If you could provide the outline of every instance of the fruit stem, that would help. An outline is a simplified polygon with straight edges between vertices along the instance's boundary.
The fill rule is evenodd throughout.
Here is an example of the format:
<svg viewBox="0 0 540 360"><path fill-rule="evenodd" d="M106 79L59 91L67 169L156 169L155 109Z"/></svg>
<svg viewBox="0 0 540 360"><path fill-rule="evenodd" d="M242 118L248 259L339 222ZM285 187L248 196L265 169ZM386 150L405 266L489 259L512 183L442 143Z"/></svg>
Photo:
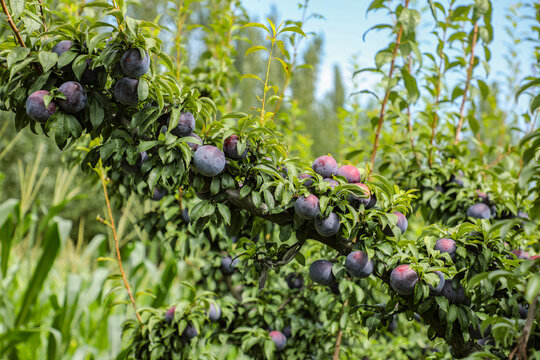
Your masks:
<svg viewBox="0 0 540 360"><path fill-rule="evenodd" d="M460 133L462 128L464 117L464 112L465 104L467 100L467 93L469 89L471 80L473 67L474 63L474 55L478 32L478 19L474 25L473 35L472 40L470 57L469 62L469 66L467 71L467 75L466 82L461 104L460 111L460 117L456 131L454 142L455 146L459 141Z"/></svg>
<svg viewBox="0 0 540 360"><path fill-rule="evenodd" d="M389 86L386 91L385 96L381 105L381 109L377 128L372 152L371 159L372 168L374 168L376 153L378 148L380 135L382 128L386 107L389 97L391 91L391 87ZM395 61L399 47L403 31L403 27L404 26L400 25L394 49L393 50L392 56L388 78L391 79L394 71L395 65ZM409 2L411 0L405 0L405 8L408 8Z"/></svg>
<svg viewBox="0 0 540 360"><path fill-rule="evenodd" d="M123 281L134 309L135 313L140 324L142 324L141 318L138 312L134 297L133 297L130 286L127 279L124 269L123 269L117 234L113 216L108 195L106 183L105 172L103 168L101 160L99 162L99 174L103 189L107 207L110 222L110 226L112 230L115 243L115 247L118 264L119 269L121 273Z"/></svg>
<svg viewBox="0 0 540 360"><path fill-rule="evenodd" d="M14 33L17 40L21 46L25 48L27 47L24 42L18 29L13 21L6 4L5 0L0 0L2 7L3 10L7 17L7 21Z"/></svg>

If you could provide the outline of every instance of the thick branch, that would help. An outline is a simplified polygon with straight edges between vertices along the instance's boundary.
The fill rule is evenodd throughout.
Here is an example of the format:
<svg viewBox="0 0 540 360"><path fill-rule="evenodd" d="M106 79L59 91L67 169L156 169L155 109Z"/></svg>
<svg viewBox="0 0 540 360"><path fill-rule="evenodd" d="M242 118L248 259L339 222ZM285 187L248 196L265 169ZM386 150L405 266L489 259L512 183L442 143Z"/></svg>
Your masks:
<svg viewBox="0 0 540 360"><path fill-rule="evenodd" d="M459 142L459 138L463 123L464 117L464 109L467 99L467 94L469 89L472 76L472 72L474 63L474 54L477 40L478 30L478 21L476 21L474 27L471 48L468 71L467 72L467 77L461 105L460 110L460 117L455 136L454 140L454 144L457 144Z"/></svg>
<svg viewBox="0 0 540 360"><path fill-rule="evenodd" d="M251 200L251 197L247 197L241 198L239 190L227 190L225 193L229 202L238 209L246 210L251 214L282 226L288 225L292 225L294 221L294 213L290 209L280 213L274 214L269 213L268 207L264 204L262 204L258 207L255 206ZM329 238L319 235L312 224L308 223L303 227L303 233L306 238L315 240L331 247L340 253L346 255L352 251L352 243L351 243L345 239L334 236Z"/></svg>

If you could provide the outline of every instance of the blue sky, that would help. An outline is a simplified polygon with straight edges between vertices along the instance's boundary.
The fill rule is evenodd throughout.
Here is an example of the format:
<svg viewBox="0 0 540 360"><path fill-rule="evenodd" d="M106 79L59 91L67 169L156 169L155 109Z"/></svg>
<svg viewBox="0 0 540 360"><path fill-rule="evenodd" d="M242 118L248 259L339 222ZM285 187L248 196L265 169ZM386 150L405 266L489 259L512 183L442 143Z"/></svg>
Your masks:
<svg viewBox="0 0 540 360"><path fill-rule="evenodd" d="M321 13L326 19L312 19L306 24L305 29L324 36L324 52L322 70L319 76L319 95L324 94L332 85L332 69L334 64L339 64L342 69L348 92L372 86L379 79L374 76L364 75L356 79L356 85L352 82L353 62L361 67L373 67L375 53L390 42L389 31L372 31L366 37L366 41L362 41L362 36L367 29L376 24L390 22L384 11L372 12L366 17L366 9L371 1L365 0L310 0L308 13ZM506 9L516 1L502 0L492 1L493 11L494 42L489 46L492 53L491 70L488 80L503 77L509 67L503 57L507 50L508 36L504 30ZM297 20L301 18L301 12L298 8L298 0L242 0L243 5L248 9L249 13L257 17L261 21L269 14L272 6L277 8L280 20L287 19ZM432 18L430 14L428 18L422 20L422 24L417 31L418 37L422 43L429 44L430 38L429 33L432 29ZM530 74L529 65L532 58L532 44L523 42L521 52L527 56L523 61L524 65L523 70L524 74ZM420 1L413 4L422 4L428 2Z"/></svg>

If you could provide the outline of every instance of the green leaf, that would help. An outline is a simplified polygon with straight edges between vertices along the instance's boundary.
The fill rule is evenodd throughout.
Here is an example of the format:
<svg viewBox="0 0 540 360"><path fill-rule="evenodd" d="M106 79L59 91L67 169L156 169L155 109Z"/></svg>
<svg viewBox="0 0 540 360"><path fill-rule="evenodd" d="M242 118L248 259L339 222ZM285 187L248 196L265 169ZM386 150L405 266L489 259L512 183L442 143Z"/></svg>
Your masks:
<svg viewBox="0 0 540 360"><path fill-rule="evenodd" d="M201 218L207 217L212 215L215 211L215 206L209 202L207 201L201 201L201 202L194 206L190 214L189 214L192 221L195 221Z"/></svg>
<svg viewBox="0 0 540 360"><path fill-rule="evenodd" d="M246 56L252 53L258 52L259 51L263 51L263 50L267 52L268 54L268 49L265 48L267 47L262 46L258 45L260 46L253 46L246 50L245 55Z"/></svg>
<svg viewBox="0 0 540 360"><path fill-rule="evenodd" d="M407 69L403 68L401 70L404 83L405 86L407 91L407 97L410 104L414 103L418 100L419 96L419 92L416 80L409 72Z"/></svg>
<svg viewBox="0 0 540 360"><path fill-rule="evenodd" d="M231 214L230 210L226 205L222 203L218 203L217 206L219 212L227 225L230 225L231 221Z"/></svg>
<svg viewBox="0 0 540 360"><path fill-rule="evenodd" d="M139 80L137 90L138 98L140 102L146 100L149 94L149 87L148 83L145 79L141 78L139 78Z"/></svg>
<svg viewBox="0 0 540 360"><path fill-rule="evenodd" d="M535 297L539 296L540 292L540 273L536 273L528 282L527 287L525 293L525 298L531 305Z"/></svg>
<svg viewBox="0 0 540 360"><path fill-rule="evenodd" d="M403 31L407 34L414 32L415 28L419 25L421 18L420 14L417 10L405 8L403 8L399 16L399 21L403 27Z"/></svg>
<svg viewBox="0 0 540 360"><path fill-rule="evenodd" d="M56 53L52 52L44 51L42 51L38 53L38 58L42 67L44 72L46 72L56 65L58 59L58 55Z"/></svg>
<svg viewBox="0 0 540 360"><path fill-rule="evenodd" d="M14 64L24 59L29 55L30 51L30 49L23 47L17 47L12 49L8 52L7 59L7 64L8 68L11 68L13 64Z"/></svg>
<svg viewBox="0 0 540 360"><path fill-rule="evenodd" d="M531 101L530 108L530 112L533 113L534 113L536 109L540 106L540 94L539 94L534 97L535 98Z"/></svg>

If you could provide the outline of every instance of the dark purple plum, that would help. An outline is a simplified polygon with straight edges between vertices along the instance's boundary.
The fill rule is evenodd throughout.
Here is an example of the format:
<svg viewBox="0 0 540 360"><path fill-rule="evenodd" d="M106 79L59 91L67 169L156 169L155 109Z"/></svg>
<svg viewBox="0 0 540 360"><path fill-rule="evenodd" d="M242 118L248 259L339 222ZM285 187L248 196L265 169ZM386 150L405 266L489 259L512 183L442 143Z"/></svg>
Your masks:
<svg viewBox="0 0 540 360"><path fill-rule="evenodd" d="M197 330L193 324L189 323L184 330L184 331L182 334L182 336L186 338L188 340L190 340L195 337L199 334Z"/></svg>
<svg viewBox="0 0 540 360"><path fill-rule="evenodd" d="M294 273L291 273L286 276L286 281L289 288L290 289L302 289L304 286L304 280L302 276L298 274Z"/></svg>
<svg viewBox="0 0 540 360"><path fill-rule="evenodd" d="M239 139L238 135L234 134L225 139L223 147L223 151L226 157L231 159L234 160L241 160L247 157L248 149L244 149L243 153L241 154L238 153L238 148L237 144L239 140Z"/></svg>
<svg viewBox="0 0 540 360"><path fill-rule="evenodd" d="M392 288L396 292L401 295L410 295L414 293L415 286L419 279L418 275L409 265L405 264L400 265L393 269L390 275L390 284Z"/></svg>
<svg viewBox="0 0 540 360"><path fill-rule="evenodd" d="M455 241L451 239L446 238L442 238L438 240L437 241L434 248L434 249L439 251L442 253L448 253L450 256L452 260L453 260L456 254L457 248Z"/></svg>
<svg viewBox="0 0 540 360"><path fill-rule="evenodd" d="M528 314L528 305L518 304L518 310L519 314L522 319L526 319Z"/></svg>
<svg viewBox="0 0 540 360"><path fill-rule="evenodd" d="M219 174L224 170L226 162L223 152L214 146L209 145L205 145L197 148L194 154L193 159L193 163L195 168L200 174L204 176L211 177L215 176Z"/></svg>
<svg viewBox="0 0 540 360"><path fill-rule="evenodd" d="M59 56L63 54L64 52L69 51L72 45L73 45L73 41L69 40L62 40L55 45L52 50L54 52Z"/></svg>
<svg viewBox="0 0 540 360"><path fill-rule="evenodd" d="M397 216L397 221L396 225L402 234L407 230L408 226L408 221L406 217L400 212L393 212L393 214ZM397 234L394 234L390 226L388 226L383 229L384 233L388 236L397 236Z"/></svg>
<svg viewBox="0 0 540 360"><path fill-rule="evenodd" d="M437 287L434 288L431 284L428 284L429 287L432 293L436 295L440 295L444 287L445 281L445 279L443 273L440 271L435 271L435 274L437 274L439 278L439 282L437 286Z"/></svg>
<svg viewBox="0 0 540 360"><path fill-rule="evenodd" d="M465 294L465 291L462 285L455 279L450 280L446 280L442 290L441 295L448 299L451 304L464 304L468 302L468 300ZM454 285L455 282L455 287Z"/></svg>
<svg viewBox="0 0 540 360"><path fill-rule="evenodd" d="M374 193L370 195L369 202L365 207L365 209L370 209L376 206L377 202L377 199L375 194Z"/></svg>
<svg viewBox="0 0 540 360"><path fill-rule="evenodd" d="M284 349L286 345L286 337L282 332L274 330L269 333L270 337L274 343L278 352Z"/></svg>
<svg viewBox="0 0 540 360"><path fill-rule="evenodd" d="M482 203L477 203L475 204L470 206L467 211L467 216L472 218L481 219L487 219L491 218L491 211L490 209L486 204Z"/></svg>
<svg viewBox="0 0 540 360"><path fill-rule="evenodd" d="M328 182L330 186L332 189L339 185L339 182L333 179L329 178L325 178L324 180L323 178L323 181Z"/></svg>
<svg viewBox="0 0 540 360"><path fill-rule="evenodd" d="M330 156L325 155L320 157L315 160L312 166L313 170L324 178L332 178L332 176L336 174L338 169L336 160Z"/></svg>
<svg viewBox="0 0 540 360"><path fill-rule="evenodd" d="M339 232L340 226L340 221L338 215L333 212L331 212L328 217L324 218L316 218L314 222L315 228L320 235L324 237L330 237L335 235Z"/></svg>
<svg viewBox="0 0 540 360"><path fill-rule="evenodd" d="M174 318L175 308L177 307L173 306L172 307L168 309L165 313L164 319L165 317L165 322L169 324L172 323L172 322Z"/></svg>
<svg viewBox="0 0 540 360"><path fill-rule="evenodd" d="M366 208L369 204L371 200L371 193L369 187L363 183L355 183L355 185L359 186L364 191L365 197L359 197L352 194L349 194L347 199L350 204L354 207L360 207L362 204Z"/></svg>
<svg viewBox="0 0 540 360"><path fill-rule="evenodd" d="M210 321L215 322L217 322L221 317L221 308L218 306L216 306L212 303L210 303L207 315Z"/></svg>
<svg viewBox="0 0 540 360"><path fill-rule="evenodd" d="M139 49L129 49L122 55L121 62L121 66L122 70L127 77L133 78L137 78L145 74L149 70L150 64L150 58L148 52L145 51L145 56L146 57L142 58Z"/></svg>
<svg viewBox="0 0 540 360"><path fill-rule="evenodd" d="M518 218L522 218L528 220L530 219L528 213L525 212L520 210L519 212L518 210L517 216Z"/></svg>
<svg viewBox="0 0 540 360"><path fill-rule="evenodd" d="M479 190L476 190L476 193L479 200L484 203L487 204L490 202L489 195L486 193Z"/></svg>
<svg viewBox="0 0 540 360"><path fill-rule="evenodd" d="M86 85L93 86L98 85L99 81L99 73L104 71L106 70L102 67L98 67L94 69L91 68L92 63L92 59L86 59L86 63L87 65L81 76L81 82Z"/></svg>
<svg viewBox="0 0 540 360"><path fill-rule="evenodd" d="M529 260L530 258L530 254L527 252L521 249L515 249L517 250L512 250L512 254L513 254L518 258L516 259L523 260Z"/></svg>
<svg viewBox="0 0 540 360"><path fill-rule="evenodd" d="M114 88L114 96L117 101L122 104L126 106L135 106L139 103L138 92L137 90L139 81L137 79L133 79L125 77L117 81Z"/></svg>
<svg viewBox="0 0 540 360"><path fill-rule="evenodd" d="M313 177L309 174L306 173L298 175L298 179L300 180L304 179L308 179L303 182L303 185L308 188L310 188L313 184Z"/></svg>
<svg viewBox="0 0 540 360"><path fill-rule="evenodd" d="M167 191L163 189L161 189L157 187L155 187L153 193L152 200L158 201L162 199L167 193Z"/></svg>
<svg viewBox="0 0 540 360"><path fill-rule="evenodd" d="M189 136L194 130L196 125L195 118L191 112L181 112L180 114L179 121L177 127L171 130L171 133L176 136L181 137Z"/></svg>
<svg viewBox="0 0 540 360"><path fill-rule="evenodd" d="M337 171L337 176L344 176L348 183L359 183L360 181L361 176L360 175L360 171L355 166L349 165L345 165L340 167Z"/></svg>
<svg viewBox="0 0 540 360"><path fill-rule="evenodd" d="M311 194L306 197L301 195L295 202L294 206L295 212L299 217L306 219L314 219L318 215L320 211L319 204L319 199L314 195Z"/></svg>
<svg viewBox="0 0 540 360"><path fill-rule="evenodd" d="M309 275L312 281L319 284L329 286L333 284L336 280L332 272L332 262L325 260L315 260L310 266L309 271Z"/></svg>
<svg viewBox="0 0 540 360"><path fill-rule="evenodd" d="M72 113L77 113L84 109L87 99L87 95L85 90L81 84L75 81L64 82L59 88L59 92L63 93L66 99L56 99L59 106L64 112L74 114Z"/></svg>
<svg viewBox="0 0 540 360"><path fill-rule="evenodd" d="M234 260L229 256L227 256L221 259L221 268L222 272L228 275L230 275L234 273L236 269L236 266L239 260L236 257Z"/></svg>
<svg viewBox="0 0 540 360"><path fill-rule="evenodd" d="M193 150L196 150L199 146L203 146L196 143L191 142L187 142L188 146ZM203 143L201 137L194 133L192 133L185 137L192 137L198 139L201 143L201 144Z"/></svg>
<svg viewBox="0 0 540 360"><path fill-rule="evenodd" d="M40 90L33 93L27 98L26 105L26 112L29 117L34 120L41 123L45 123L56 111L56 104L52 100L46 108L43 97L51 94L45 90Z"/></svg>
<svg viewBox="0 0 540 360"><path fill-rule="evenodd" d="M287 338L291 338L292 337L292 333L291 326L287 325L289 326L284 327L282 332Z"/></svg>
<svg viewBox="0 0 540 360"><path fill-rule="evenodd" d="M373 271L373 264L369 258L368 258L367 254L361 251L353 251L347 255L345 265L347 270L351 276L359 278L364 278L370 276Z"/></svg>
<svg viewBox="0 0 540 360"><path fill-rule="evenodd" d="M188 208L185 207L182 211L181 216L184 223L188 224L190 223L190 219L189 212Z"/></svg>

